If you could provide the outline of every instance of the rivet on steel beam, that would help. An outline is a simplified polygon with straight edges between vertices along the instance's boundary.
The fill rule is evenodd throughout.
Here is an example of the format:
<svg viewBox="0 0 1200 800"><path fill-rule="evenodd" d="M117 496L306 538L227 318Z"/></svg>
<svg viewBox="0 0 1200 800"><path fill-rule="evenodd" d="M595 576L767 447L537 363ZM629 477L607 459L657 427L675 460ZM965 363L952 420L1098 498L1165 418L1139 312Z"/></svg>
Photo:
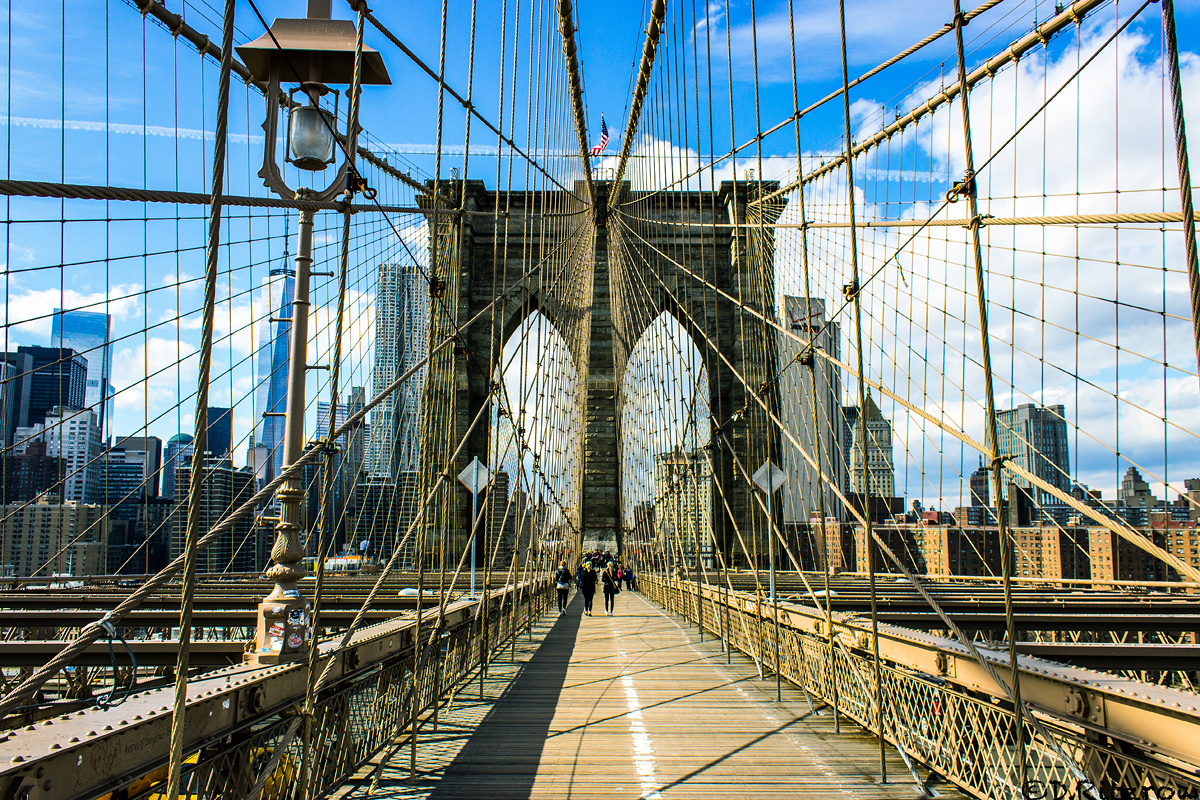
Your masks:
<svg viewBox="0 0 1200 800"><path fill-rule="evenodd" d="M22 755L17 755L12 757L11 762L14 763L19 763L24 761L25 759Z"/></svg>
<svg viewBox="0 0 1200 800"><path fill-rule="evenodd" d="M72 737L69 739L69 743L77 743L81 740L80 739L79 737Z"/></svg>
<svg viewBox="0 0 1200 800"><path fill-rule="evenodd" d="M50 744L48 748L50 750L54 750L61 749L62 745L56 742L51 744Z"/></svg>

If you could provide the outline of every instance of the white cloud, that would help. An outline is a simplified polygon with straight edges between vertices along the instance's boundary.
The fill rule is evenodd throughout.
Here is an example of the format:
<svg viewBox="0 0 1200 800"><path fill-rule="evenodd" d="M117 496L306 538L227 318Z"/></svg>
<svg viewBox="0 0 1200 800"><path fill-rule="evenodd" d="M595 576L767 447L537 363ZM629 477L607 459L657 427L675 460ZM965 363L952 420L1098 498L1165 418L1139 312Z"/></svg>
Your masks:
<svg viewBox="0 0 1200 800"><path fill-rule="evenodd" d="M0 322L7 328L10 341L25 345L49 345L54 309L82 310L109 313L116 321L134 318L140 312L142 287L137 284L115 284L100 292L83 290L71 286L34 289L17 284L10 288L3 309L0 313Z"/></svg>
<svg viewBox="0 0 1200 800"><path fill-rule="evenodd" d="M1200 419L1182 240L1179 233L1094 226L1080 227L990 226L982 230L997 403L1001 409L1027 402L1064 403L1071 427L1071 458L1081 480L1111 496L1128 461L1117 465L1115 450L1139 464L1152 482L1168 473L1173 484L1200 470L1195 453ZM998 217L1178 210L1178 182L1161 65L1147 38L1127 33L979 175L980 212ZM926 229L863 290L867 372L915 405L982 441L982 370L969 231L955 226ZM940 202L940 195L964 168L960 108L954 104L855 162L858 220L926 218ZM1055 57L1035 52L976 88L970 97L975 161L978 166L1077 68L1074 43L1060 43ZM958 476L974 469L975 453L960 461L958 444L888 400L880 403L896 428L897 484L928 503L960 495ZM846 229L811 229L807 235L814 293L840 304L840 287L849 281ZM916 229L859 229L860 274L865 282ZM844 173L819 181L805 191L808 217L825 223L847 219ZM778 291L800 294L800 232L782 229L777 236L776 270ZM1200 65L1193 56L1184 57L1185 106L1194 109L1200 104ZM1084 58L1113 30L1110 23L1083 26L1079 50ZM853 364L852 316L842 316L843 359ZM942 88L935 82L915 89L904 105L912 108ZM912 182L903 172L914 167L930 176L944 176L942 186ZM965 201L943 210L942 219L964 217ZM1163 425L1164 402L1173 427ZM797 217L793 201L784 218Z"/></svg>
<svg viewBox="0 0 1200 800"><path fill-rule="evenodd" d="M794 26L789 26L787 3L779 3L774 10L761 13L751 26L749 5L733 6L728 46L733 58L735 80L754 80L753 52L756 38L758 55L758 78L761 83L791 82L791 48L793 29L797 59L797 76L802 83L840 77L840 23L837 3L830 0L794 4ZM875 64L913 44L948 21L950 6L936 3L920 3L907 5L903 13L897 13L895 4L886 0L867 0L853 4L847 11L846 21L849 61L852 65ZM714 17L710 34L714 76L724 77L727 49L723 20ZM700 48L708 46L704 30L697 29L697 43Z"/></svg>

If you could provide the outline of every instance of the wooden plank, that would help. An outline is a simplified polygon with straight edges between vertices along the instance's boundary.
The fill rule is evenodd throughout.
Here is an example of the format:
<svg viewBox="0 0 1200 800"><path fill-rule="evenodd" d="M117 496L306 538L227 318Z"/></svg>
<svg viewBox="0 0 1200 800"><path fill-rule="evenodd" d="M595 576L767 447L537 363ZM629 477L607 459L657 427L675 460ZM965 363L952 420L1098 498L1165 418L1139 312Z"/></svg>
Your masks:
<svg viewBox="0 0 1200 800"><path fill-rule="evenodd" d="M877 741L848 722L837 735L828 709L814 717L801 691L785 685L783 702L776 702L774 679L760 679L752 662L736 653L730 665L716 640L699 641L696 632L635 593L624 592L617 599L617 615L582 617L582 603L576 597L566 615L543 618L532 642L520 640L513 662L506 651L490 670L483 700L478 699L478 677L466 683L440 715L441 729L424 729L419 736L417 781L409 783L409 748L405 744L382 765L376 797L393 798L772 798L890 798L914 796L914 784L898 755L889 754L889 785L879 785ZM366 797L371 782L365 773L342 789L342 797ZM940 797L962 797L948 786L938 785Z"/></svg>

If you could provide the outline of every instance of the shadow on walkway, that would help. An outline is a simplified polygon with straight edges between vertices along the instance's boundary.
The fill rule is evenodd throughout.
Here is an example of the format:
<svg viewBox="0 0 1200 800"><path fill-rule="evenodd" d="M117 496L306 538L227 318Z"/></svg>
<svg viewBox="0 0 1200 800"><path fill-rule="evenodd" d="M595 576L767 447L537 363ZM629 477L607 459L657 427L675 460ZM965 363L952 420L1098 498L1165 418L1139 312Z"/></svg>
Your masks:
<svg viewBox="0 0 1200 800"><path fill-rule="evenodd" d="M454 798L529 798L538 773L539 763L546 744L575 645L583 605L575 595L566 614L560 615L538 648L505 693L495 704L470 737L428 796L432 800L450 800Z"/></svg>

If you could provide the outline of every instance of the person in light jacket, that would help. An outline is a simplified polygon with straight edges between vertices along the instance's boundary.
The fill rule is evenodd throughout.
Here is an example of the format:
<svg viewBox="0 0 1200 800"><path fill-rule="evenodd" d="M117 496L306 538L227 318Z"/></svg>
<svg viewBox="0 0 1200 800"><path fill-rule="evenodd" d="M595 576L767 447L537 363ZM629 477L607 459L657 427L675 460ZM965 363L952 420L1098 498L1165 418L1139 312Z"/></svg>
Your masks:
<svg viewBox="0 0 1200 800"><path fill-rule="evenodd" d="M615 609L615 595L620 592L620 574L619 569L613 561L609 561L601 575L605 601L605 610L607 615L612 616Z"/></svg>

